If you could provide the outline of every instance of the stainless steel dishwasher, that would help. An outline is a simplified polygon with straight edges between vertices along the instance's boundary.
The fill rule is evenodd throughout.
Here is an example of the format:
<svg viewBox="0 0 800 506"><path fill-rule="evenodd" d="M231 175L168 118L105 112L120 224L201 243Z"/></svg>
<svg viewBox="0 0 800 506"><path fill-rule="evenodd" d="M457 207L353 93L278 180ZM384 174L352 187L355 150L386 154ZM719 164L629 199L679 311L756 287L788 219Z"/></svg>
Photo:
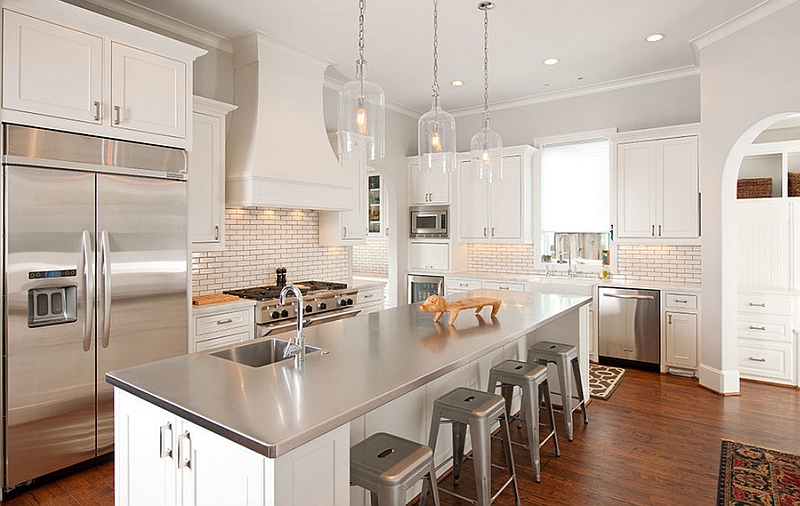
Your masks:
<svg viewBox="0 0 800 506"><path fill-rule="evenodd" d="M599 358L601 363L611 363L621 361L639 362L644 368L657 369L660 361L660 292L656 290L599 287L599 333L598 338Z"/></svg>

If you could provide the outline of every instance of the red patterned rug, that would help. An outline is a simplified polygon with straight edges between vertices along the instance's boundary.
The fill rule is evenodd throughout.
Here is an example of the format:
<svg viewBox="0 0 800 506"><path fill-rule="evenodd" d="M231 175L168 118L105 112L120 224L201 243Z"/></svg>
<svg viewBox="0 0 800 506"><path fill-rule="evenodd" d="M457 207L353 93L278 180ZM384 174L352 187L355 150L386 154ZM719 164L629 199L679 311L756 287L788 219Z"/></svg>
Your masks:
<svg viewBox="0 0 800 506"><path fill-rule="evenodd" d="M773 506L800 506L800 456L765 448L728 440L722 440L722 444L718 490L718 506L768 505Z"/></svg>

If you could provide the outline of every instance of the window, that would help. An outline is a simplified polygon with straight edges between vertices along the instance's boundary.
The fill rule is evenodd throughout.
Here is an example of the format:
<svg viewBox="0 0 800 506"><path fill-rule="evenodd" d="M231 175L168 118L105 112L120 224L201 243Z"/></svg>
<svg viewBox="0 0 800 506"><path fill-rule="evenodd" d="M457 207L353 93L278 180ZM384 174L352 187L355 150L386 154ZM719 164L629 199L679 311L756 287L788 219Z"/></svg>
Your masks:
<svg viewBox="0 0 800 506"><path fill-rule="evenodd" d="M608 263L610 216L610 141L606 138L545 144L540 147L540 248L540 261L545 264L567 264L571 261L574 270L578 265L591 265L599 269L602 263Z"/></svg>

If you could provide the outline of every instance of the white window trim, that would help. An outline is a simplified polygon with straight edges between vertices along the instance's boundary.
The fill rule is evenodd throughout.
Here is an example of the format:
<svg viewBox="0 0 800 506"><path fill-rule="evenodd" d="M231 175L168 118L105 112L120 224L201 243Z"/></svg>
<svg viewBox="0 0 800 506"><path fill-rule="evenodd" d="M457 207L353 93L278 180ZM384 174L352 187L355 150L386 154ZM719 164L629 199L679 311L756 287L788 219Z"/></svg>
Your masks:
<svg viewBox="0 0 800 506"><path fill-rule="evenodd" d="M609 128L562 135L534 138L533 144L536 149L534 155L533 165L534 173L534 203L533 207L534 243L535 256L534 261L534 267L538 270L546 270L550 272L565 272L569 269L567 264L545 263L541 261L542 251L541 236L542 238L541 221L542 210L541 205L541 147L547 145L583 141L589 141L595 139L608 138L613 150L613 138L617 133L617 128ZM578 272L598 273L602 271L602 265L574 264L573 271ZM616 253L615 242L611 241L609 248L609 270L616 273ZM611 183L610 191L611 215L614 216L615 188ZM610 175L611 178L614 170L612 156Z"/></svg>

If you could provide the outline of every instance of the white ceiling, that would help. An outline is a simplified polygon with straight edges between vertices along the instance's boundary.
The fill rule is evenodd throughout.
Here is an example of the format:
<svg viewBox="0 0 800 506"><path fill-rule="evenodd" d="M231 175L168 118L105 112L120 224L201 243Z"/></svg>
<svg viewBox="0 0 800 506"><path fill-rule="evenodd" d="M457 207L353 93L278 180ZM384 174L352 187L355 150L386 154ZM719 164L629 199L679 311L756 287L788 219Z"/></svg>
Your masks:
<svg viewBox="0 0 800 506"><path fill-rule="evenodd" d="M489 63L490 103L513 100L695 66L690 41L765 1L754 0L495 0L495 7L489 14ZM350 79L357 56L358 0L300 0L279 2L275 0L128 0L229 39L256 28L287 43L335 63L337 71ZM423 113L430 108L432 76L432 0L367 0L365 23L368 77L384 89L387 99ZM477 9L478 0L439 0L439 76L443 108L450 111L482 105L483 96L482 69L483 13ZM667 37L659 43L645 43L645 36L663 32ZM542 64L544 58L559 57L560 64L549 67ZM448 84L455 78L467 83L458 89Z"/></svg>

